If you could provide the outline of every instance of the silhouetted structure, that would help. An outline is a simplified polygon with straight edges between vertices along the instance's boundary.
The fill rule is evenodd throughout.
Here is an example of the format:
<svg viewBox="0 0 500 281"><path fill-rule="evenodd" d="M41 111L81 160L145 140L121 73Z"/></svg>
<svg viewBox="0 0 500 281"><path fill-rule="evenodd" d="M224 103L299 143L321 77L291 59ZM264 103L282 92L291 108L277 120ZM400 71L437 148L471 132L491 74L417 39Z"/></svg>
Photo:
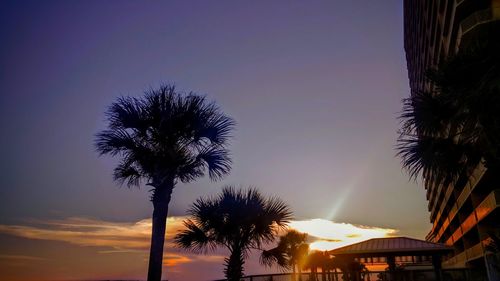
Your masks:
<svg viewBox="0 0 500 281"><path fill-rule="evenodd" d="M473 171L448 185L437 184L429 179L424 182L427 192L428 206L433 226L426 238L428 241L444 243L454 247L454 253L444 258L443 267L452 268L467 267L487 269L490 280L498 279L487 254L486 245L489 241L489 233L500 234L500 210L500 190L496 189L499 182L498 177L479 163ZM426 79L426 70L435 67L449 56L455 54L470 45L483 40L500 36L500 0L448 0L434 1L404 0L404 23L405 47L410 85L413 94L424 91L429 91L433 86L430 81Z"/></svg>
<svg viewBox="0 0 500 281"><path fill-rule="evenodd" d="M418 265L426 262L430 262L434 268L435 272L436 280L441 280L441 257L453 249L442 244L435 243L404 237L392 237L390 238L376 238L346 246L330 251L329 254L339 258L357 260L363 263L387 263L390 273L396 273L396 265L407 264Z"/></svg>
<svg viewBox="0 0 500 281"><path fill-rule="evenodd" d="M406 270L400 271L396 274L391 274L387 271L368 271L363 273L364 280L363 278L358 281L387 281L391 280L396 281L437 281L435 278L435 272L431 269L404 269ZM482 281L484 280L474 271L470 269L442 269L443 281ZM293 278L291 273L279 273L275 274L269 274L249 275L242 278L241 281L291 281ZM351 281L350 277L342 272L331 272L326 274L326 281ZM317 281L317 278L309 273L304 273L301 275L302 281ZM216 280L217 281L227 281L226 279ZM393 275L398 277L391 279Z"/></svg>

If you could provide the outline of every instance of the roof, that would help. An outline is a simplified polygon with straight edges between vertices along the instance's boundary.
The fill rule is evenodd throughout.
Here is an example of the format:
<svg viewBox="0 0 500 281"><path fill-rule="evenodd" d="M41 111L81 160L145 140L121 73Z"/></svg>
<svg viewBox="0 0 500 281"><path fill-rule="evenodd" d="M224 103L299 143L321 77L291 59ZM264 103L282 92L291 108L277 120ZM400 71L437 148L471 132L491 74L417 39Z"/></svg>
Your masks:
<svg viewBox="0 0 500 281"><path fill-rule="evenodd" d="M368 254L397 253L404 253L416 255L432 252L445 252L453 249L443 244L430 242L406 237L389 237L387 238L376 238L353 244L329 251L330 254L335 255L345 255Z"/></svg>

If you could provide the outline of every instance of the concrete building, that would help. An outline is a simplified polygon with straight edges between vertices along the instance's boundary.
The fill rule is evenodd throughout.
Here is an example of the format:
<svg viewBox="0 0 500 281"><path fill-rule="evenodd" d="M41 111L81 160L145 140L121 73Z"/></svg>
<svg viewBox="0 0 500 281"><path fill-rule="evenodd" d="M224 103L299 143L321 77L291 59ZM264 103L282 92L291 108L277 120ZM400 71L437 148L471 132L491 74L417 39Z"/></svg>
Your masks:
<svg viewBox="0 0 500 281"><path fill-rule="evenodd" d="M482 269L487 272L490 280L499 280L491 264L491 255L486 255L487 251L485 247L489 241L489 232L500 236L500 175L495 175L479 164L472 175L465 175L454 185L446 186L436 185L431 182L424 183L426 189L431 222L433 226L426 238L427 241L443 243L454 248L454 253L446 256L443 264L444 268L456 268L465 267ZM406 53L409 81L412 92L429 90L431 86L425 79L426 70L437 65L448 56L454 54L459 50L475 40L481 40L485 34L491 34L492 29L499 37L500 21L500 0L404 0L404 45Z"/></svg>

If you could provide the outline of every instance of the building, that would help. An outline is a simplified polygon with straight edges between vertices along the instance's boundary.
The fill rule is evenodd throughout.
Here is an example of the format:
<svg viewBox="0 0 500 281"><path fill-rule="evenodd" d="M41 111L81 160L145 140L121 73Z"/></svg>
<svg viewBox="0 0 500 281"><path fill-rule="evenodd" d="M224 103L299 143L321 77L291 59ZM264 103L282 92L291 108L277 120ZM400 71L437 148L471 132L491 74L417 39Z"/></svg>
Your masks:
<svg viewBox="0 0 500 281"><path fill-rule="evenodd" d="M412 91L423 90L429 87L425 80L425 70L436 65L444 58L457 52L460 46L488 24L500 18L500 0L404 0L404 44L407 60L410 85Z"/></svg>
<svg viewBox="0 0 500 281"><path fill-rule="evenodd" d="M499 280L500 278L492 267L491 255L486 255L486 246L490 238L490 232L500 236L500 175L495 175L479 164L472 175L466 175L453 186L437 186L431 182L425 182L426 193L432 228L426 238L427 241L443 243L454 247L454 252L446 257L443 263L443 268L457 268L466 267L484 269L487 273L490 280ZM475 40L479 40L486 34L493 30L500 36L500 0L404 0L404 45L406 54L410 87L413 92L429 90L431 86L425 79L425 71L437 65L448 56L452 55L465 46Z"/></svg>

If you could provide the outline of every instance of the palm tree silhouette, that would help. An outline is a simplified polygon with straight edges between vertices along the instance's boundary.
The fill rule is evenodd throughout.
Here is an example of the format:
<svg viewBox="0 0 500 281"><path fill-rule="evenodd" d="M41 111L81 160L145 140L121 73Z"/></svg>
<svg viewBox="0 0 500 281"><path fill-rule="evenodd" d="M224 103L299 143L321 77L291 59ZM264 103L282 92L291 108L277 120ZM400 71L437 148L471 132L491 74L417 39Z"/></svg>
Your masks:
<svg viewBox="0 0 500 281"><path fill-rule="evenodd" d="M337 268L339 268L339 270L342 266L342 260L337 257L331 256L327 253L329 252L325 252L325 255L327 255L326 268L328 275L329 279L327 280L331 281L335 280L336 281L338 281L338 273ZM333 271L333 280L332 280L332 274L329 273Z"/></svg>
<svg viewBox="0 0 500 281"><path fill-rule="evenodd" d="M403 110L401 114L402 124L397 149L403 165L408 170L411 177L415 178L421 174L427 181L437 185L441 184L446 185L456 182L460 176L470 174L474 167L481 161L489 168L497 169L500 162L500 97L500 57L498 53L499 43L496 41L480 42L465 49L456 55L447 59L436 68L428 71L427 76L432 85L432 89L428 91L413 92L411 96L404 100Z"/></svg>
<svg viewBox="0 0 500 281"><path fill-rule="evenodd" d="M274 241L277 232L288 224L292 214L287 205L277 197L266 198L255 188L237 190L233 187L229 186L223 188L221 193L217 197L197 199L188 211L190 218L183 222L186 229L177 234L174 239L179 247L196 252L203 252L213 250L220 246L228 249L230 253L229 257L225 259L225 275L228 281L240 281L243 276L245 258L252 249L260 249L263 244Z"/></svg>
<svg viewBox="0 0 500 281"><path fill-rule="evenodd" d="M296 280L296 266L299 272L299 279L301 279L302 268L309 250L309 245L306 243L307 239L307 234L299 232L295 230L288 230L287 233L280 237L279 241L276 247L262 252L260 259L261 263L267 266L277 265L283 269L287 270L292 269L292 280Z"/></svg>
<svg viewBox="0 0 500 281"><path fill-rule="evenodd" d="M337 272L337 268L341 268L344 264L340 264L339 259L330 255L327 251L322 251L316 250L309 253L304 264L304 268L311 270L311 276L308 280L318 280L317 273L317 269L321 267L321 281L327 281L338 280Z"/></svg>
<svg viewBox="0 0 500 281"><path fill-rule="evenodd" d="M321 252L317 251L312 251L314 252L309 253L307 257L306 261L304 265L304 269L306 269L310 270L310 275L309 280L314 281L318 281L317 274L317 268L321 266L323 255Z"/></svg>
<svg viewBox="0 0 500 281"><path fill-rule="evenodd" d="M235 123L231 118L223 114L215 104L207 102L204 97L191 93L185 95L176 91L174 86L166 85L157 89L148 91L143 98L121 97L109 107L107 112L108 128L97 134L95 145L100 155L121 156L121 161L114 170L114 179L129 186L139 186L143 181L152 188L151 200L153 204L152 227L152 234L148 273L148 281L157 281L161 279L164 242L169 203L173 189L179 181L185 183L192 181L207 173L212 180L217 180L229 173L231 161L226 147Z"/></svg>

